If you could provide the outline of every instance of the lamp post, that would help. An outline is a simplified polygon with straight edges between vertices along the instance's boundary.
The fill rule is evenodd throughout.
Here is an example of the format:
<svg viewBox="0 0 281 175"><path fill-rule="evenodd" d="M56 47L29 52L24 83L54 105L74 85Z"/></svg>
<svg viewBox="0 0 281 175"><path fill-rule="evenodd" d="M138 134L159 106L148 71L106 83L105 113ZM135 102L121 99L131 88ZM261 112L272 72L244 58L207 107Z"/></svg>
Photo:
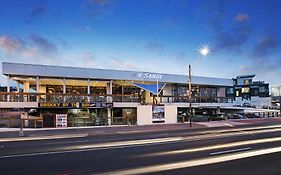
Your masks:
<svg viewBox="0 0 281 175"><path fill-rule="evenodd" d="M189 124L191 128L192 126L192 102L191 104L192 99L192 95L191 86L192 80L191 69L191 65L189 65L188 76L188 93L189 109ZM200 55L204 57L208 57L207 56L210 52L210 50L208 44L206 45L202 45L199 49L199 51L198 49Z"/></svg>
<svg viewBox="0 0 281 175"><path fill-rule="evenodd" d="M192 79L191 74L191 65L189 65L189 69L188 80L189 80L188 85L189 86L188 91L189 106L189 124L191 128L192 126L192 110L191 97L192 93L191 95L191 83Z"/></svg>

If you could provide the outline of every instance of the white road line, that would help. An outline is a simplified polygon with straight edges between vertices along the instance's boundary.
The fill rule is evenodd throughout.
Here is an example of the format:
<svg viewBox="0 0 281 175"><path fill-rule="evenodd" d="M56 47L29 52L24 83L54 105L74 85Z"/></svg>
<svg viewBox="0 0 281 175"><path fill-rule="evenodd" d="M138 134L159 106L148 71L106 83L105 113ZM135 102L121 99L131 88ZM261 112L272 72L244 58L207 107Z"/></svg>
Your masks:
<svg viewBox="0 0 281 175"><path fill-rule="evenodd" d="M229 150L216 152L210 153L210 155L217 155L221 154L230 153L244 151L252 149L251 147L245 147L247 148L242 148Z"/></svg>
<svg viewBox="0 0 281 175"><path fill-rule="evenodd" d="M76 143L82 143L89 142L89 140L81 140L79 141L71 141L59 142L45 143L42 144L46 145L51 145L62 144L66 144L71 143L69 144Z"/></svg>
<svg viewBox="0 0 281 175"><path fill-rule="evenodd" d="M192 167L206 165L224 162L236 160L258 156L275 153L280 152L281 152L281 147L275 147L273 148L263 149L236 153L211 157L204 158L192 160L182 161L178 162L174 162L163 164L153 165L136 168L107 172L98 174L99 175L121 175L119 174L126 175L147 174L151 174L153 173L171 170L173 170Z"/></svg>
<svg viewBox="0 0 281 175"><path fill-rule="evenodd" d="M77 138L86 137L89 135L87 134L69 134L65 135L61 135L45 136L28 137L9 138L0 138L0 143L3 142L14 142L25 141L29 141L46 140L56 139L73 138Z"/></svg>
<svg viewBox="0 0 281 175"><path fill-rule="evenodd" d="M176 138L170 139L149 139L152 141L144 140L139 142L135 141L131 142L131 144L128 144L128 142L124 142L123 144L115 142L103 144L97 144L90 147L84 147L82 150L79 146L75 148L74 146L72 150L53 151L47 152L30 153L22 154L17 154L2 156L0 156L0 159L9 158L27 157L32 156L39 156L46 155L59 154L70 153L81 152L94 151L98 150L115 149L119 149L133 147L138 147L150 145L156 145L163 144L167 142L174 142L183 140L179 137ZM76 149L79 148L81 149Z"/></svg>
<svg viewBox="0 0 281 175"><path fill-rule="evenodd" d="M234 126L230 124L226 123L224 123L224 124L233 128Z"/></svg>

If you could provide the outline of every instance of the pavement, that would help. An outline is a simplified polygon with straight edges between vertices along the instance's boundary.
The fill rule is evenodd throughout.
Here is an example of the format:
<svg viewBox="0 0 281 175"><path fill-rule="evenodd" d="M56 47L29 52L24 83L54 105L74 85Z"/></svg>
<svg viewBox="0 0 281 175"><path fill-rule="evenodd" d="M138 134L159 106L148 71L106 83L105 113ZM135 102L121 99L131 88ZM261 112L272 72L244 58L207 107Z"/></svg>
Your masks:
<svg viewBox="0 0 281 175"><path fill-rule="evenodd" d="M143 133L163 131L190 130L190 129L194 130L204 128L235 127L243 125L248 125L274 123L281 123L281 118L270 118L250 119L236 120L238 119L232 120L215 121L205 122L193 122L190 128L189 123L167 124L161 124L147 125L141 126L135 125L127 126L129 125L103 126L76 127L58 128L24 128L23 131L24 137L44 137L48 138L48 136L61 137L61 135L65 135L65 137L69 137L69 135L73 135L74 137L78 135L99 135L122 134L126 134ZM20 128L0 128L0 138L15 138L20 137Z"/></svg>

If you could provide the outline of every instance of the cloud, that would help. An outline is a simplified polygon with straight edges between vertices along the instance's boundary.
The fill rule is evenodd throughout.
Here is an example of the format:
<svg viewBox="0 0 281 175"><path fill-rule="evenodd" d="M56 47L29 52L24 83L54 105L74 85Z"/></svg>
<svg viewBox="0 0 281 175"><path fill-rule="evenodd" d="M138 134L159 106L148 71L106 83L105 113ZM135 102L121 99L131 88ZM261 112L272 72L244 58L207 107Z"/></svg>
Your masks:
<svg viewBox="0 0 281 175"><path fill-rule="evenodd" d="M210 1L207 7L207 17L210 28L212 29L214 33L213 36L214 50L218 51L216 52L223 51L232 52L237 53L237 52L241 53L243 51L243 47L246 42L251 38L253 32L253 28L254 28L249 21L249 16L246 14L238 14L238 15L234 17L235 21L235 23L229 23L230 19L229 18L228 20L229 16L225 15L227 10L227 1L220 0L215 3L213 2L215 1Z"/></svg>
<svg viewBox="0 0 281 175"><path fill-rule="evenodd" d="M167 18L163 20L158 24L155 26L165 31L171 31L181 29L181 24L180 26L179 22L178 18Z"/></svg>
<svg viewBox="0 0 281 175"><path fill-rule="evenodd" d="M23 41L18 38L14 37L6 36L1 36L0 39L0 48L2 48L6 53L11 54L15 54L20 50L22 50L24 45Z"/></svg>
<svg viewBox="0 0 281 175"><path fill-rule="evenodd" d="M33 34L27 39L22 39L18 37L3 35L5 36L0 36L0 49L4 51L5 55L5 57L16 60L25 58L28 59L34 60L35 59L43 61L50 62L55 59L56 59L59 54L59 52L56 45L51 42L47 39L39 35Z"/></svg>
<svg viewBox="0 0 281 175"><path fill-rule="evenodd" d="M81 54L82 62L83 66L86 67L96 67L96 58L91 51L85 51Z"/></svg>
<svg viewBox="0 0 281 175"><path fill-rule="evenodd" d="M236 15L234 19L239 22L243 22L249 20L249 15L245 14L243 14L239 13L237 16Z"/></svg>
<svg viewBox="0 0 281 175"><path fill-rule="evenodd" d="M31 36L30 34L30 38L33 43L33 47L35 47L38 51L39 53L47 55L54 55L58 54L58 50L55 44L52 43L47 39L41 36L36 34L32 34Z"/></svg>
<svg viewBox="0 0 281 175"><path fill-rule="evenodd" d="M77 23L72 23L72 27L74 27L74 29L80 32L91 32L92 31L92 27L89 25L85 25Z"/></svg>
<svg viewBox="0 0 281 175"><path fill-rule="evenodd" d="M41 18L47 11L47 6L45 2L43 1L37 1L37 2L32 8L29 14L28 13L28 17L25 20L26 23L30 23L37 19L37 18Z"/></svg>
<svg viewBox="0 0 281 175"><path fill-rule="evenodd" d="M163 50L164 48L164 44L160 43L161 42L157 42L149 41L150 42L146 42L143 46L143 48L150 51L159 52Z"/></svg>
<svg viewBox="0 0 281 175"><path fill-rule="evenodd" d="M173 56L172 57L173 59L177 61L182 63L183 61L187 61L188 59L188 58L185 52L181 51L182 52L178 52Z"/></svg>
<svg viewBox="0 0 281 175"><path fill-rule="evenodd" d="M115 57L111 56L111 63L110 67L114 69L119 69L132 70L136 69L136 67L133 63L125 61Z"/></svg>
<svg viewBox="0 0 281 175"><path fill-rule="evenodd" d="M108 13L113 11L115 8L117 4L116 0L87 0L85 1L86 11L86 15L89 17L94 17L101 16Z"/></svg>
<svg viewBox="0 0 281 175"><path fill-rule="evenodd" d="M276 33L270 33L258 39L254 46L252 50L252 54L250 54L254 57L263 58L265 58L270 55L274 55L276 52L281 50L281 36ZM280 60L281 62L281 57Z"/></svg>

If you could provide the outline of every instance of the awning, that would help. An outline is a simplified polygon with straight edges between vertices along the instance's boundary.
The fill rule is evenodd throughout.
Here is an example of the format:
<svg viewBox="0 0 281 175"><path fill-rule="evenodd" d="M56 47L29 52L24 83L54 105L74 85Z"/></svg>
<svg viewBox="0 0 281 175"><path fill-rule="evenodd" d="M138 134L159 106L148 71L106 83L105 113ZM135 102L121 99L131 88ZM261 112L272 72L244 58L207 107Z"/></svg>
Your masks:
<svg viewBox="0 0 281 175"><path fill-rule="evenodd" d="M146 84L132 83L133 85L148 91L154 94L154 95L158 95L163 89L165 87L166 83L165 84L161 83L151 84Z"/></svg>

